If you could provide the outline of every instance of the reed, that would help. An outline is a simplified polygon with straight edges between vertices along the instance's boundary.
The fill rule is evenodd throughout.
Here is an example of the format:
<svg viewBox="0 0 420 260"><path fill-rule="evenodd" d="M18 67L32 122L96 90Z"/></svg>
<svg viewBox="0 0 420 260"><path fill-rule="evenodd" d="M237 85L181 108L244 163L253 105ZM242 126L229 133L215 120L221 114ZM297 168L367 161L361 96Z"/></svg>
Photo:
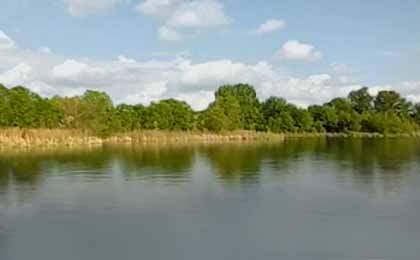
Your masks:
<svg viewBox="0 0 420 260"><path fill-rule="evenodd" d="M98 146L106 144L132 144L155 143L182 143L201 142L205 143L224 142L238 142L261 141L280 141L284 140L284 134L263 133L251 131L239 131L219 133L193 132L183 132L179 131L177 132L154 130L135 131L124 133L119 133L106 137L99 137L84 131L59 129L30 129L8 128L6 129L0 129L0 148L20 147L24 148L37 147L50 147L59 146L74 147L83 146L87 147Z"/></svg>
<svg viewBox="0 0 420 260"><path fill-rule="evenodd" d="M348 133L287 133L281 134L266 132L244 131L236 131L216 133L193 131L177 131L145 130L122 133L117 133L107 137L99 137L87 132L79 130L53 129L29 129L8 128L4 129L0 129L0 148L11 148L56 147L60 146L69 147L91 147L100 146L108 144L122 144L179 143L183 144L194 143L215 143L238 142L251 142L255 141L266 142L280 142L286 139L302 138L420 138L420 133L402 134L389 134L367 133L352 132Z"/></svg>

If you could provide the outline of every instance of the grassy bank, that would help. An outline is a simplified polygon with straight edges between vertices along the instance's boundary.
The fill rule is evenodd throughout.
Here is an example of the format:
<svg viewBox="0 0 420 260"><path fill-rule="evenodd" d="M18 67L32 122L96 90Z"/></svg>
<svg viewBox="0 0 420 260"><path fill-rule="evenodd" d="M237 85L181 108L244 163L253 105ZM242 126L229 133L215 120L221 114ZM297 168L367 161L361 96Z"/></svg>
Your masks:
<svg viewBox="0 0 420 260"><path fill-rule="evenodd" d="M284 141L285 139L304 138L420 138L420 133L406 134L387 134L389 135L370 133L288 133L280 134L264 132L246 131L237 131L217 133L203 132L178 132L146 130L115 134L107 137L99 137L82 131L74 130L52 129L25 129L10 128L6 129L0 129L0 148L7 148L56 147L60 146L71 147L91 147L109 144L137 144L160 143L204 143L243 142L264 141L273 142Z"/></svg>
<svg viewBox="0 0 420 260"><path fill-rule="evenodd" d="M249 131L239 131L219 133L189 132L181 132L159 131L149 130L120 133L105 137L99 137L86 132L75 130L47 129L0 129L0 148L21 147L52 147L59 146L74 147L85 146L89 147L110 144L135 144L158 143L189 143L193 142L202 143L233 142L268 141L282 141L286 137L282 134L264 133Z"/></svg>

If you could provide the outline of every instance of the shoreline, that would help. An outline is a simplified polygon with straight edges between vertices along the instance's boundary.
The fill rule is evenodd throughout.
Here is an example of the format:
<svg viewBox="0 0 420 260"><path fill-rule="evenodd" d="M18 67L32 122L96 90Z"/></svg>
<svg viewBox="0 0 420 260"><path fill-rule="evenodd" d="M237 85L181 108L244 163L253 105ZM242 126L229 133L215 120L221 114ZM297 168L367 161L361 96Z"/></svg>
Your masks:
<svg viewBox="0 0 420 260"><path fill-rule="evenodd" d="M0 129L0 149L7 148L33 148L64 147L95 147L107 145L115 145L122 144L126 145L157 144L221 143L271 142L283 142L289 139L324 138L352 138L356 139L361 138L377 139L398 138L420 138L420 133L400 134L358 133L360 132L344 133L278 133L247 131L236 131L216 133L192 131L188 132L179 131L175 132L156 130L146 130L123 133L119 133L106 137L100 137L78 130L54 129L13 129Z"/></svg>

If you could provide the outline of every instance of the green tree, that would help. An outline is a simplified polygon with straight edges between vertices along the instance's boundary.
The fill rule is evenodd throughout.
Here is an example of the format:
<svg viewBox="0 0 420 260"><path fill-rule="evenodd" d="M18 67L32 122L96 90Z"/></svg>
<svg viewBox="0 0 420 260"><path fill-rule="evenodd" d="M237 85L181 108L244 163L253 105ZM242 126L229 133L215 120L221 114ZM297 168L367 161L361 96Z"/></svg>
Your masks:
<svg viewBox="0 0 420 260"><path fill-rule="evenodd" d="M324 106L314 105L307 108L310 113L314 121L314 125L316 130L321 132L325 131L330 132L338 132L338 117L337 112L335 108L330 106Z"/></svg>
<svg viewBox="0 0 420 260"><path fill-rule="evenodd" d="M62 127L63 123L64 113L59 106L59 105L52 100L46 99L41 99L43 98L36 100L35 107L37 113L34 124L36 127L45 128L57 128Z"/></svg>
<svg viewBox="0 0 420 260"><path fill-rule="evenodd" d="M222 108L226 110L235 109L231 116L239 117L237 118L232 118L233 124L235 129L258 130L261 123L263 119L261 112L261 106L256 94L255 89L251 85L245 84L238 84L236 85L226 85L219 88L215 94L216 98L216 104L221 103ZM228 116L229 111L225 111L225 114ZM239 105L239 114L236 110Z"/></svg>
<svg viewBox="0 0 420 260"><path fill-rule="evenodd" d="M339 132L360 131L361 127L361 115L353 109L353 106L350 100L346 98L336 98L325 105L331 107L336 111L337 117L337 122L335 132Z"/></svg>
<svg viewBox="0 0 420 260"><path fill-rule="evenodd" d="M10 121L9 123L10 117L10 107L8 103L8 90L4 85L0 84L0 127L5 127L10 125Z"/></svg>
<svg viewBox="0 0 420 260"><path fill-rule="evenodd" d="M287 103L285 99L275 97L271 97L264 102L263 101L262 108L262 113L264 118L267 125L267 130L274 132L292 132L296 131L295 122L294 118L292 117L292 113L297 113L298 109L294 106Z"/></svg>
<svg viewBox="0 0 420 260"><path fill-rule="evenodd" d="M21 86L13 88L9 90L8 95L8 104L10 109L9 118L9 125L13 127L32 128L39 127L36 123L37 111L35 103L41 99L41 97L33 93L29 90Z"/></svg>
<svg viewBox="0 0 420 260"><path fill-rule="evenodd" d="M412 104L406 101L406 99L402 98L400 94L395 91L380 91L377 96L374 102L375 106L375 110L380 113L393 113L397 114L401 116L407 117L410 115L412 108Z"/></svg>
<svg viewBox="0 0 420 260"><path fill-rule="evenodd" d="M361 114L366 113L372 110L373 108L373 102L374 98L369 94L368 89L367 87L364 87L360 89L355 91L350 92L349 97L351 103L354 110Z"/></svg>
<svg viewBox="0 0 420 260"><path fill-rule="evenodd" d="M141 129L143 126L143 122L142 122L144 115L144 113L145 109L143 105L135 105L137 106L122 104L116 107L116 112L115 117L116 115L115 123L121 131L132 131L137 129Z"/></svg>
<svg viewBox="0 0 420 260"><path fill-rule="evenodd" d="M231 128L231 122L230 120L225 113L225 111L219 106L212 106L211 108L201 113L200 114L198 118L198 126L200 130L207 130L213 132L220 132Z"/></svg>
<svg viewBox="0 0 420 260"><path fill-rule="evenodd" d="M194 127L194 120L195 116L194 112L191 108L187 103L182 101L178 101L174 99L166 99L168 100L163 100L156 103L152 103L145 111L145 128L150 129L175 130L192 130Z"/></svg>
<svg viewBox="0 0 420 260"><path fill-rule="evenodd" d="M414 107L413 115L413 119L415 123L420 126L420 103L417 103Z"/></svg>
<svg viewBox="0 0 420 260"><path fill-rule="evenodd" d="M85 118L88 120L84 123L87 123L86 127L91 130L100 135L108 135L113 131L112 126L114 122L115 109L112 101L110 97L104 92L95 91L91 90L87 90L82 96L81 99L83 106L85 110Z"/></svg>

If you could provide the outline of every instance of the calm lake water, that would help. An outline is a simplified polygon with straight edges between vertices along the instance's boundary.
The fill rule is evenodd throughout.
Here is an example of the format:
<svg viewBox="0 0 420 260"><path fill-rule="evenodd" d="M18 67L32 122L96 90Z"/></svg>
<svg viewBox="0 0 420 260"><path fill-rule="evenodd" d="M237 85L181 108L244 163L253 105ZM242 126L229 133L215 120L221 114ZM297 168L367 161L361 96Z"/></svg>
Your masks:
<svg viewBox="0 0 420 260"><path fill-rule="evenodd" d="M139 259L204 260L227 259L372 260L420 260L420 142L416 140L290 140L283 144L247 144L180 146L155 146L97 149L80 151L28 152L2 152L0 156L0 260L64 260L85 259L92 260Z"/></svg>

